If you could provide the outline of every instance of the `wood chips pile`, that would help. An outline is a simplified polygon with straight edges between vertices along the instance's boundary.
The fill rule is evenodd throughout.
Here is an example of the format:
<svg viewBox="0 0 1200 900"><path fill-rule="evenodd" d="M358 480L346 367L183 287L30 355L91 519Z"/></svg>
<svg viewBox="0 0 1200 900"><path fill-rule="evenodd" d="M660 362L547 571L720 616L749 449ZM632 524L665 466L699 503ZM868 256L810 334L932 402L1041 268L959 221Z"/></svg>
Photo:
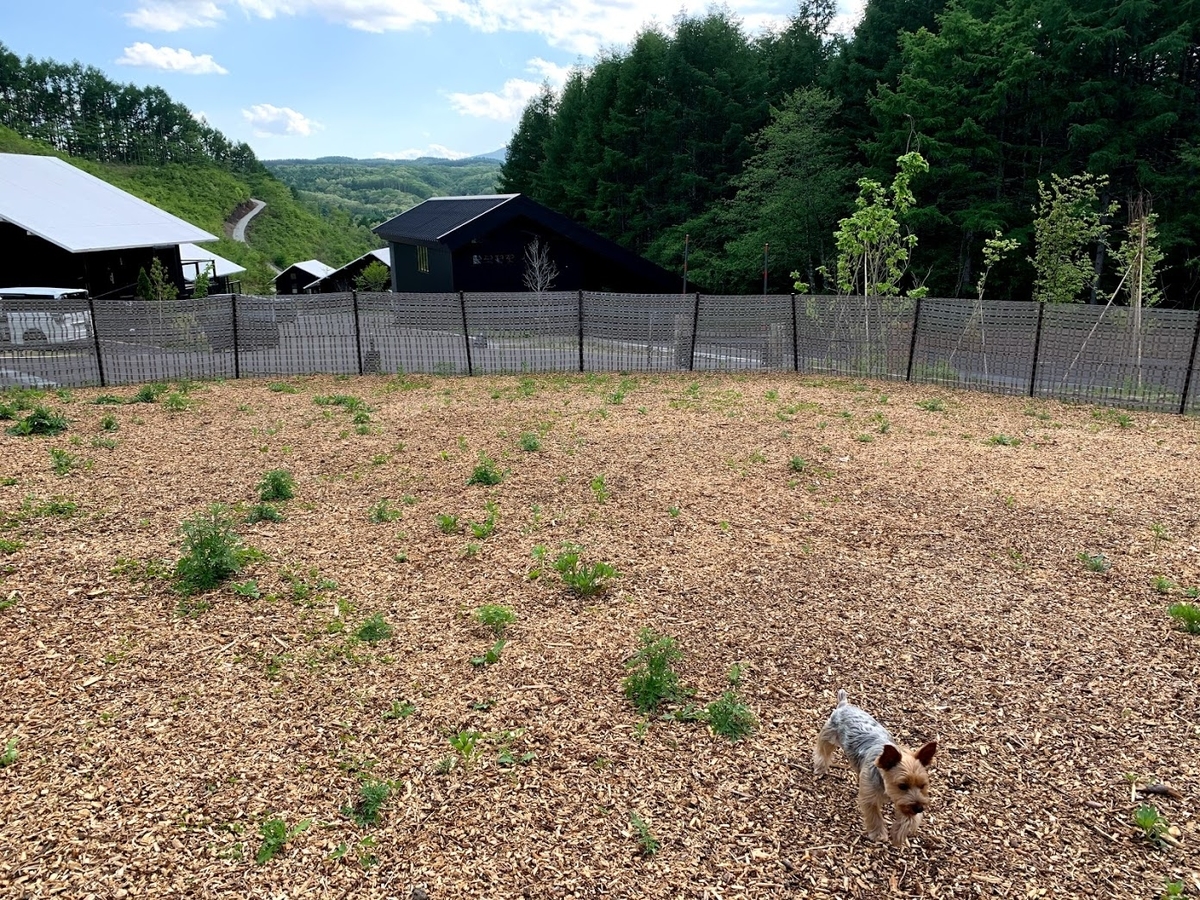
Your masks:
<svg viewBox="0 0 1200 900"><path fill-rule="evenodd" d="M266 381L193 385L181 412L163 404L93 405L98 389L43 399L71 422L58 437L2 437L0 563L0 751L15 737L16 760L0 769L0 896L262 898L1160 897L1173 880L1200 897L1200 638L1181 631L1166 610L1200 583L1200 428L1195 420L886 383L770 376L290 379L291 394ZM855 778L840 759L827 779L811 775L811 743L841 687L909 745L937 737L932 808L916 841L902 850L865 841L855 807ZM235 506L241 523L267 470L287 469L298 487L278 523L238 524L239 535L264 556L213 593L183 599L164 575L181 555L180 523L218 502ZM641 716L621 687L643 628L676 638L684 656L677 669L700 709L730 689L730 667L741 666L737 696L758 719L752 736L733 743L687 717ZM568 541L621 573L604 595L575 597L553 573L531 580L536 545L552 559ZM517 614L496 664L473 665L497 640L472 617L481 604L505 604ZM376 781L392 786L375 825L357 825L349 810ZM1131 821L1139 804L1153 805L1172 829L1157 847ZM278 818L295 833L270 861L256 863L264 824ZM371 407L367 423L313 398L352 394ZM467 484L483 453L506 475L495 487ZM353 637L377 613L395 632L377 643ZM465 523L484 521L489 499L498 508L495 534L477 540ZM449 738L478 731L476 758L466 762ZM74 469L56 476L48 449L75 454ZM370 513L384 499L400 518L372 523ZM54 515L54 498L79 504L75 516ZM457 516L461 531L444 534L437 516Z"/></svg>

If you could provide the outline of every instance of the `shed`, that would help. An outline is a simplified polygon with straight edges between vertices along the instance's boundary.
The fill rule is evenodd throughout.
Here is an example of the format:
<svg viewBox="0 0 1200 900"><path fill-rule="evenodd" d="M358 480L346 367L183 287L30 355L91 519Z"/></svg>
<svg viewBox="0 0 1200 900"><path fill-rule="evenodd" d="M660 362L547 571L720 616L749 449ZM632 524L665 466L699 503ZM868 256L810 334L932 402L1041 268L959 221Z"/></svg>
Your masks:
<svg viewBox="0 0 1200 900"><path fill-rule="evenodd" d="M215 236L55 157L0 153L0 284L26 284L85 289L93 296L133 297L140 268L148 269L154 258L160 259L175 285L182 290L184 283L179 244L216 240Z"/></svg>
<svg viewBox="0 0 1200 900"><path fill-rule="evenodd" d="M547 289L659 293L678 292L683 281L672 273L519 193L460 197L431 198L376 227L373 232L389 242L392 258L392 286L398 292L519 292L529 290L525 282L527 249L536 238L558 273Z"/></svg>
<svg viewBox="0 0 1200 900"><path fill-rule="evenodd" d="M352 291L356 289L356 279L373 262L380 262L391 271L391 251L387 248L373 250L308 285L305 290L311 293L322 293Z"/></svg>
<svg viewBox="0 0 1200 900"><path fill-rule="evenodd" d="M277 294L289 294L312 293L309 287L313 282L326 276L335 271L333 267L314 259L295 263L287 267L275 277L274 282Z"/></svg>

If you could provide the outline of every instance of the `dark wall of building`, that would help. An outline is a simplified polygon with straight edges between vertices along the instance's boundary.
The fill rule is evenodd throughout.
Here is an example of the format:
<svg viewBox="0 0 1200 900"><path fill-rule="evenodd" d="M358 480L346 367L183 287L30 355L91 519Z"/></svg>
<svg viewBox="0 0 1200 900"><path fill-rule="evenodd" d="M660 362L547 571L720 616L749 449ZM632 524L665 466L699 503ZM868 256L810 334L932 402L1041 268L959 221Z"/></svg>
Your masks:
<svg viewBox="0 0 1200 900"><path fill-rule="evenodd" d="M315 280L312 274L295 266L291 266L278 275L274 281L277 294L296 294L305 293L305 288Z"/></svg>
<svg viewBox="0 0 1200 900"><path fill-rule="evenodd" d="M157 248L147 247L73 254L10 223L0 223L0 286L42 286L86 289L92 297L133 297L139 272L143 267L148 271L156 255L166 268L170 279L182 293L184 286L182 267L178 247Z"/></svg>
<svg viewBox="0 0 1200 900"><path fill-rule="evenodd" d="M444 247L425 248L427 252L428 272L421 271L418 262L418 246L403 244L392 244L392 280L393 290L399 292L448 292L463 289L456 286L450 252Z"/></svg>

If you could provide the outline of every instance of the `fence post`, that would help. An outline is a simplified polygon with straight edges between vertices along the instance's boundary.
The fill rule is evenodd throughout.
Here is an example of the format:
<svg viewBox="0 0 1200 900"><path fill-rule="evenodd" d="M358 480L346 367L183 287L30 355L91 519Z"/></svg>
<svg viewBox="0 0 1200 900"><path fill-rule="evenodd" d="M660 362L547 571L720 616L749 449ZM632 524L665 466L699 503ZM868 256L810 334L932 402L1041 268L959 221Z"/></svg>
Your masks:
<svg viewBox="0 0 1200 900"><path fill-rule="evenodd" d="M470 337L467 324L467 319L465 305L465 297L464 292L460 291L459 293L460 306L464 332L464 337L466 353L468 373L469 377L473 375L473 366Z"/></svg>
<svg viewBox="0 0 1200 900"><path fill-rule="evenodd" d="M1197 322L1194 335L1182 392L1179 414L1184 416L1187 406L1189 393L1194 374L1195 362L1198 348L1200 348L1200 310L1197 310Z"/></svg>
<svg viewBox="0 0 1200 900"><path fill-rule="evenodd" d="M792 341L794 372L799 373L798 333L797 295L792 292L791 297L792 327Z"/></svg>
<svg viewBox="0 0 1200 900"><path fill-rule="evenodd" d="M364 373L361 334L361 327L359 313L359 308L357 290L352 290L352 305L355 327L354 335L355 333L356 352L358 375L361 377Z"/></svg>
<svg viewBox="0 0 1200 900"><path fill-rule="evenodd" d="M1028 394L1031 398L1035 396L1035 389L1037 374L1045 304L1044 302L1038 300L1038 314L1035 335L1035 339L1033 351L1033 357Z"/></svg>
<svg viewBox="0 0 1200 900"><path fill-rule="evenodd" d="M584 324L583 311L584 307L583 300L583 290L578 290L578 328L579 350L579 370L582 374L585 370L584 357Z"/></svg>
<svg viewBox="0 0 1200 900"><path fill-rule="evenodd" d="M238 295L235 293L230 295L231 301L232 337L234 364L234 379L240 379L240 353L238 329L237 299Z"/></svg>
<svg viewBox="0 0 1200 900"><path fill-rule="evenodd" d="M693 316L693 325L691 337L688 372L694 371L696 341L700 301L700 292L695 293Z"/></svg>
<svg viewBox="0 0 1200 900"><path fill-rule="evenodd" d="M106 386L106 385L101 347L99 339L95 310L94 301L89 292L88 301L90 317L96 355L98 374L101 388Z"/></svg>
<svg viewBox="0 0 1200 900"><path fill-rule="evenodd" d="M916 302L912 327L912 333L910 341L909 356L906 374L906 381L911 383L913 365L915 353L915 345L917 340L922 304L922 297L917 297Z"/></svg>

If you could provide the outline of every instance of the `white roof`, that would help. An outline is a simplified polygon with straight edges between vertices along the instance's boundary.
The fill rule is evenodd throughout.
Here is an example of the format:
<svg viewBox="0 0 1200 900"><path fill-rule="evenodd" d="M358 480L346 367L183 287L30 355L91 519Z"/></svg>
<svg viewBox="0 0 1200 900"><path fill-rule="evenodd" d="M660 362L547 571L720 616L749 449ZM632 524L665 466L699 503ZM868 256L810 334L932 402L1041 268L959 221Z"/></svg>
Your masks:
<svg viewBox="0 0 1200 900"><path fill-rule="evenodd" d="M220 278L244 272L245 268L193 243L184 243L179 245L181 261L184 265L184 278L190 281L196 274L189 263L197 262L201 263L200 270L203 271L203 263L212 263L212 269L208 274Z"/></svg>
<svg viewBox="0 0 1200 900"><path fill-rule="evenodd" d="M150 246L169 246L185 242L216 240L214 236L55 157L0 153L0 220L7 221L72 253Z"/></svg>
<svg viewBox="0 0 1200 900"><path fill-rule="evenodd" d="M297 268L311 275L316 279L322 278L336 270L333 267L314 259L295 263L284 269L284 272L291 268ZM280 277L276 276L275 281Z"/></svg>
<svg viewBox="0 0 1200 900"><path fill-rule="evenodd" d="M390 248L379 248L370 251L341 267L336 269L332 269L325 275L317 278L312 282L305 286L306 291L322 280L360 262L365 259L372 257L390 268L391 264Z"/></svg>

